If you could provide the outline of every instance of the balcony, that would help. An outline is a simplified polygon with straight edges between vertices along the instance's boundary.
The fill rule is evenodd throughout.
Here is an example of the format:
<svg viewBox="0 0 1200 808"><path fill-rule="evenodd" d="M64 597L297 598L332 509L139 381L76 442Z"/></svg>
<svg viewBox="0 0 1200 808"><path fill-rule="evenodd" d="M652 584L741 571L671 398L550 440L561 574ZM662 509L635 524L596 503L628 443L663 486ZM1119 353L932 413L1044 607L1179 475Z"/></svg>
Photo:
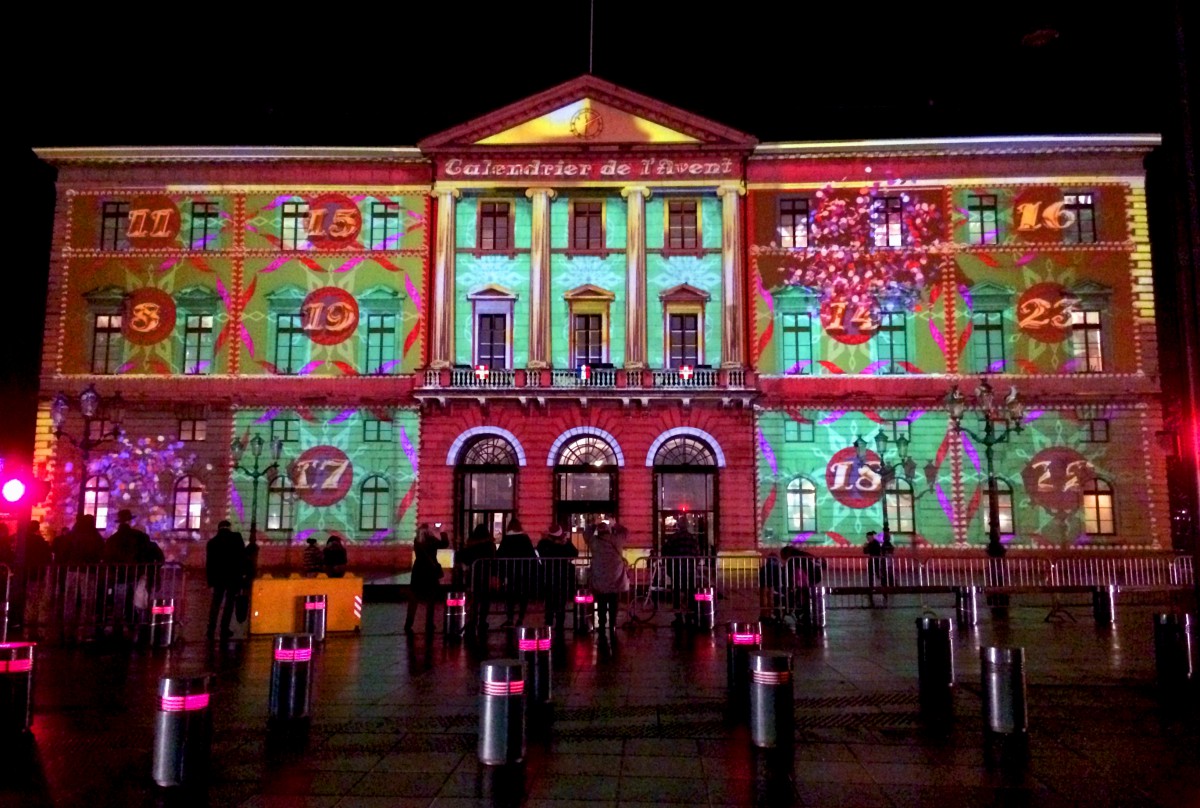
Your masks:
<svg viewBox="0 0 1200 808"><path fill-rule="evenodd" d="M612 394L639 397L650 395L691 398L694 394L740 391L753 392L747 386L749 372L743 369L681 368L639 370L605 367L590 367L585 371L564 368L542 369L493 369L481 367L458 366L441 370L429 369L424 372L424 385L417 391L441 396L458 392L476 396L485 390L490 394L508 392L523 396Z"/></svg>

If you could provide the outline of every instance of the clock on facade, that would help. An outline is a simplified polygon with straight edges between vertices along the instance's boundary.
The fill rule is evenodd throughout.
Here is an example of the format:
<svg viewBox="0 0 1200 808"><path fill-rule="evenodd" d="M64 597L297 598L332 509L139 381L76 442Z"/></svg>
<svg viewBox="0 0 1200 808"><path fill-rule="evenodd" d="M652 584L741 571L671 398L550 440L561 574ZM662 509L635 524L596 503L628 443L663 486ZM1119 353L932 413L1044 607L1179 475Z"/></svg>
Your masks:
<svg viewBox="0 0 1200 808"><path fill-rule="evenodd" d="M593 139L602 133L604 126L604 119L600 113L591 109L582 109L571 118L570 129L573 135L580 139L587 140Z"/></svg>

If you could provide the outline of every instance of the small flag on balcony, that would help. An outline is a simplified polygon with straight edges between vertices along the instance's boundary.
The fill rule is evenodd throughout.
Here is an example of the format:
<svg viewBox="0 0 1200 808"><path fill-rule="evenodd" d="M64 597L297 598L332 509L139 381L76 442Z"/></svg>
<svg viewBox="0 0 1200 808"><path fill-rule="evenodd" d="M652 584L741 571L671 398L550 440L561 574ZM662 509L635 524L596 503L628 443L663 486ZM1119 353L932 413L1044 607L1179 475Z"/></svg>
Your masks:
<svg viewBox="0 0 1200 808"><path fill-rule="evenodd" d="M474 372L477 379L481 381L486 381L490 374L490 370L488 366L482 364L475 367Z"/></svg>
<svg viewBox="0 0 1200 808"><path fill-rule="evenodd" d="M583 364L578 367L577 371L578 379L583 381L587 381L591 379L592 371L589 365Z"/></svg>
<svg viewBox="0 0 1200 808"><path fill-rule="evenodd" d="M688 381L692 379L694 374L694 367L685 365L679 368L679 375L683 380Z"/></svg>

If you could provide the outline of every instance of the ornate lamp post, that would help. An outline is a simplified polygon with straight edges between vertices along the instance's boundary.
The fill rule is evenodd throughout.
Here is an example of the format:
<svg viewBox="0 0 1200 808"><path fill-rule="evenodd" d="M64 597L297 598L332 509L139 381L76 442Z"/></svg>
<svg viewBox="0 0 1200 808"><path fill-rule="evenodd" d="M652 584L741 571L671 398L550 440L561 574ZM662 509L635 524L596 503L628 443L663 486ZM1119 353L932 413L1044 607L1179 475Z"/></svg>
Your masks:
<svg viewBox="0 0 1200 808"><path fill-rule="evenodd" d="M93 385L89 385L79 396L79 407L83 422L83 433L78 439L66 433L63 428L71 405L70 397L60 392L51 404L50 413L55 439L65 438L81 452L81 463L79 487L76 516L84 514L88 474L88 465L91 451L106 440L119 438L121 433L119 422L121 417L119 396L114 398L106 409L112 427L103 431L93 437L92 423L99 421L103 427L104 419L100 414L103 399Z"/></svg>
<svg viewBox="0 0 1200 808"><path fill-rule="evenodd" d="M1001 558L1007 552L1001 543L999 511L999 496L994 467L994 445L1008 441L1013 432L1021 433L1023 426L1024 404L1020 401L1016 388L1012 387L1003 402L997 402L993 389L987 380L983 380L976 391L974 406L970 406L956 384L952 386L945 400L956 432L966 432L975 442L984 444L988 478L989 536L988 555L994 558ZM982 423L982 436L961 423L968 408L977 410ZM1003 431L997 435L996 422L1003 423Z"/></svg>
<svg viewBox="0 0 1200 808"><path fill-rule="evenodd" d="M257 540L257 500L258 482L260 478L278 473L278 463L282 450L282 440L276 439L271 442L271 464L260 470L260 459L265 442L261 436L257 434L248 441L253 459L253 468L247 468L240 465L246 446L240 439L234 437L231 446L235 469L249 476L252 482L252 494L250 540L253 542Z"/></svg>
<svg viewBox="0 0 1200 808"><path fill-rule="evenodd" d="M897 470L901 470L904 479L911 485L915 478L916 462L909 454L910 439L904 435L896 439L897 461L889 463L885 460L890 440L881 429L874 437L876 453L879 458L878 466L872 466L867 460L867 442L859 435L853 443L858 463L874 471L881 479L882 494L881 499L883 514L882 526L886 537L891 535L886 497L888 483L895 479ZM937 468L932 461L928 461L922 469L928 486L932 488L936 480Z"/></svg>

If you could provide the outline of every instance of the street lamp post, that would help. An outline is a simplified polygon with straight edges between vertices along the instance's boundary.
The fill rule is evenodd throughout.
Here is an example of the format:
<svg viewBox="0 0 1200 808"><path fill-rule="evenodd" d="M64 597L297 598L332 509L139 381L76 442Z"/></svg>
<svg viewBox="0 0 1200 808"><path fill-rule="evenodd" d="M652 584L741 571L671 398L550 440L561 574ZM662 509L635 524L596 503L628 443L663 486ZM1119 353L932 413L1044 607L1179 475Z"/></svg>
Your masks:
<svg viewBox="0 0 1200 808"><path fill-rule="evenodd" d="M956 432L965 432L976 442L984 445L987 468L988 483L989 543L987 550L989 557L1002 558L1006 551L1001 542L999 511L999 493L994 467L994 446L1008 441L1013 432L1021 433L1023 426L1024 404L1020 401L1016 388L1012 387L1003 402L997 402L993 389L987 380L983 380L975 393L975 405L969 408L978 410L983 429L982 435L961 424L969 403L955 384L945 398ZM997 435L996 421L1003 422L1003 431Z"/></svg>
<svg viewBox="0 0 1200 808"><path fill-rule="evenodd" d="M81 452L81 464L76 516L80 517L84 513L86 501L86 486L88 478L88 465L91 451L106 440L119 438L121 431L120 424L119 397L110 402L107 411L111 425L110 429L102 431L93 438L91 425L98 420L103 427L104 419L99 416L103 399L93 385L89 385L79 396L79 407L83 422L83 433L78 439L66 433L63 428L71 405L70 400L64 393L59 393L51 404L50 413L55 439L65 438Z"/></svg>
<svg viewBox="0 0 1200 808"><path fill-rule="evenodd" d="M249 469L239 464L247 445L237 438L233 439L231 446L235 469L249 476L252 482L251 524L250 531L250 541L254 543L257 539L257 495L259 479L277 472L279 459L282 451L282 440L276 439L271 442L271 464L260 470L260 458L265 442L261 436L257 434L248 441L253 459L253 467Z"/></svg>
<svg viewBox="0 0 1200 808"><path fill-rule="evenodd" d="M888 483L895 479L897 468L901 470L904 479L911 485L915 479L916 462L909 454L910 439L906 436L895 438L898 459L892 463L886 462L886 455L890 441L886 433L881 430L875 434L876 453L879 458L878 468L874 467L867 461L867 443L861 436L857 437L853 444L859 464L867 467L879 475L882 493L883 518L882 525L885 538L890 538L891 534L887 504ZM929 460L922 469L929 487L933 487L937 474L937 466Z"/></svg>

